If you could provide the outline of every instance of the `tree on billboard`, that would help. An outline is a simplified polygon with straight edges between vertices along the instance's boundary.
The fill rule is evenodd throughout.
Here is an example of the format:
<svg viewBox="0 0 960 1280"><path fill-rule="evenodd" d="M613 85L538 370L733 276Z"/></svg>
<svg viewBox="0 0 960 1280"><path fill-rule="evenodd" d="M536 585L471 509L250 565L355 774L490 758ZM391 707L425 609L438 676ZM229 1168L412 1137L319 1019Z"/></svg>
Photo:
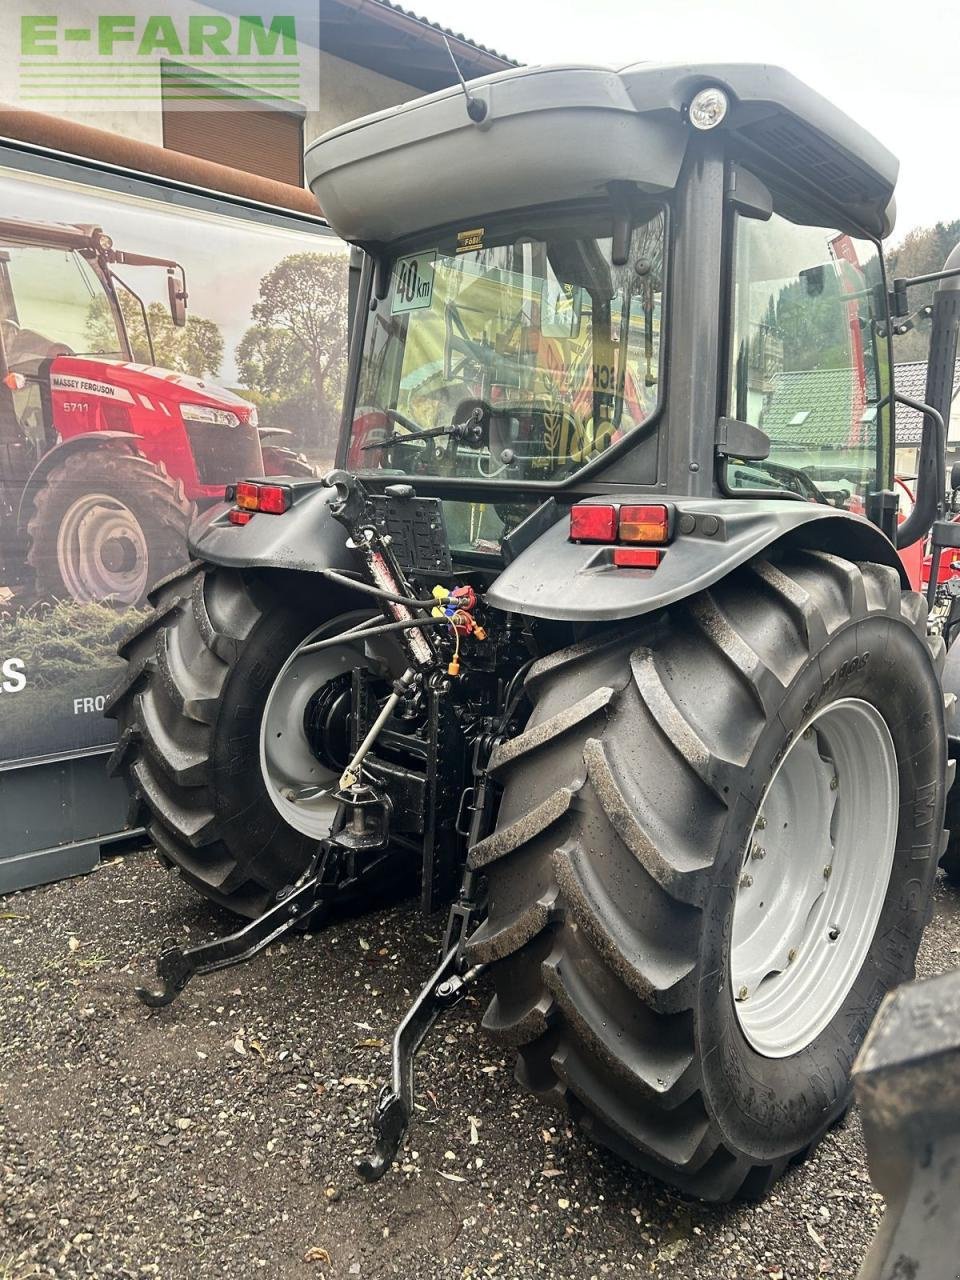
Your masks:
<svg viewBox="0 0 960 1280"><path fill-rule="evenodd" d="M304 252L287 256L260 280L259 298L252 308L253 325L247 330L237 348L237 362L243 384L259 393L263 423L292 428L303 446L330 445L335 435L346 370L347 322L347 274L345 260L338 255Z"/></svg>
<svg viewBox="0 0 960 1280"><path fill-rule="evenodd" d="M215 376L219 374L224 354L224 339L216 323L206 318L189 315L183 328L174 327L169 311L163 303L154 301L147 305L147 316L153 343L155 363L160 367L199 377L205 375ZM116 347L115 324L106 298L98 297L91 305L87 323L87 330L93 350L108 351ZM140 305L128 294L119 292L119 302L135 359L145 363L150 363L150 352Z"/></svg>

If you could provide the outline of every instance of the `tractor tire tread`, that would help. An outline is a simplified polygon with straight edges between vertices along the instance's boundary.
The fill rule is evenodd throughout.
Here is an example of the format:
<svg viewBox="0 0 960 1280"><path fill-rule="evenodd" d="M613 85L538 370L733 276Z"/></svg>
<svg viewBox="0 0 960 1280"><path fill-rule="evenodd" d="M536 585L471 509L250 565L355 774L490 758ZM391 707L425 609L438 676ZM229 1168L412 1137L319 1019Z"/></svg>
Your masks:
<svg viewBox="0 0 960 1280"><path fill-rule="evenodd" d="M628 629L578 643L533 664L525 686L535 709L527 728L494 756L493 767L504 790L499 829L472 848L468 864L489 877L489 914L466 948L470 962L493 963L494 994L483 1025L498 1040L518 1050L517 1078L539 1097L562 1104L595 1138L644 1170L706 1200L762 1195L791 1157L758 1163L727 1144L706 1100L697 1054L694 1014L698 985L698 941L720 827L731 805L737 771L748 761L777 697L833 634L853 621L879 612L902 620L925 640L927 610L922 596L901 593L895 571L803 550L778 563L760 558L676 609L677 626L655 620L639 635ZM723 677L731 691L730 702L698 697L690 672L700 671L700 684ZM671 790L658 780L677 779Z"/></svg>

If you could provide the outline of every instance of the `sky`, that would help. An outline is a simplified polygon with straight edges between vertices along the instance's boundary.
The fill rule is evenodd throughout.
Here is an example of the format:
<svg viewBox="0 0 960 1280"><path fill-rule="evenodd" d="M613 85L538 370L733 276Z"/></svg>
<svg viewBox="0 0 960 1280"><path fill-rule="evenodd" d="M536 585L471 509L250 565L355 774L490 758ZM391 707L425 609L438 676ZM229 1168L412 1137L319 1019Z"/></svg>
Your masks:
<svg viewBox="0 0 960 1280"><path fill-rule="evenodd" d="M874 0L804 0L788 5L747 0L671 0L575 0L446 0L403 0L405 7L525 63L592 62L621 65L637 61L676 62L744 61L778 63L800 77L869 129L901 160L895 242L911 228L960 217L960 160L957 125L960 102L954 55L960 44L960 4L918 0L895 6Z"/></svg>

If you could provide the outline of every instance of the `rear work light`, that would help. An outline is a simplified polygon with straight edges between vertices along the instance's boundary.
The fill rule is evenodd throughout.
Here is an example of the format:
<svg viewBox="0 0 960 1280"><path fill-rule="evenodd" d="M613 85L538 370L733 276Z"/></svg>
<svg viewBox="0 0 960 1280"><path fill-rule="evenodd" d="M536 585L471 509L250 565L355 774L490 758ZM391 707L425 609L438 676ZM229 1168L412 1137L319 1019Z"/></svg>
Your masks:
<svg viewBox="0 0 960 1280"><path fill-rule="evenodd" d="M237 507L246 512L261 512L280 515L286 512L292 504L292 492L288 486L263 484L249 481L242 481L237 484L235 490L235 500Z"/></svg>
<svg viewBox="0 0 960 1280"><path fill-rule="evenodd" d="M571 506L569 540L575 542L664 544L669 540L670 526L670 511L664 504L637 505L609 505L584 503Z"/></svg>

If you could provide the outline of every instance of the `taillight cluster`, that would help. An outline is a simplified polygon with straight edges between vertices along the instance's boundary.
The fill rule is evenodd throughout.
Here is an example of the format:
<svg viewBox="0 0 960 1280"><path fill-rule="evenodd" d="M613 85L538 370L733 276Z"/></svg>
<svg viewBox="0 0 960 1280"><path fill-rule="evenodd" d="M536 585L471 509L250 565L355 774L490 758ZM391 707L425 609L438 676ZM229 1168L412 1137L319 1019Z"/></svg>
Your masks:
<svg viewBox="0 0 960 1280"><path fill-rule="evenodd" d="M670 535L670 509L663 504L629 505L583 503L575 505L570 510L569 541L582 543L613 544L612 559L615 566L625 567L657 568L663 554L661 545L668 542Z"/></svg>
<svg viewBox="0 0 960 1280"><path fill-rule="evenodd" d="M250 481L244 481L238 483L233 489L232 497L236 504L235 508L227 514L231 523L241 525L248 523L256 512L279 515L285 513L292 504L292 489L285 485L264 484ZM228 490L227 497L231 496Z"/></svg>

